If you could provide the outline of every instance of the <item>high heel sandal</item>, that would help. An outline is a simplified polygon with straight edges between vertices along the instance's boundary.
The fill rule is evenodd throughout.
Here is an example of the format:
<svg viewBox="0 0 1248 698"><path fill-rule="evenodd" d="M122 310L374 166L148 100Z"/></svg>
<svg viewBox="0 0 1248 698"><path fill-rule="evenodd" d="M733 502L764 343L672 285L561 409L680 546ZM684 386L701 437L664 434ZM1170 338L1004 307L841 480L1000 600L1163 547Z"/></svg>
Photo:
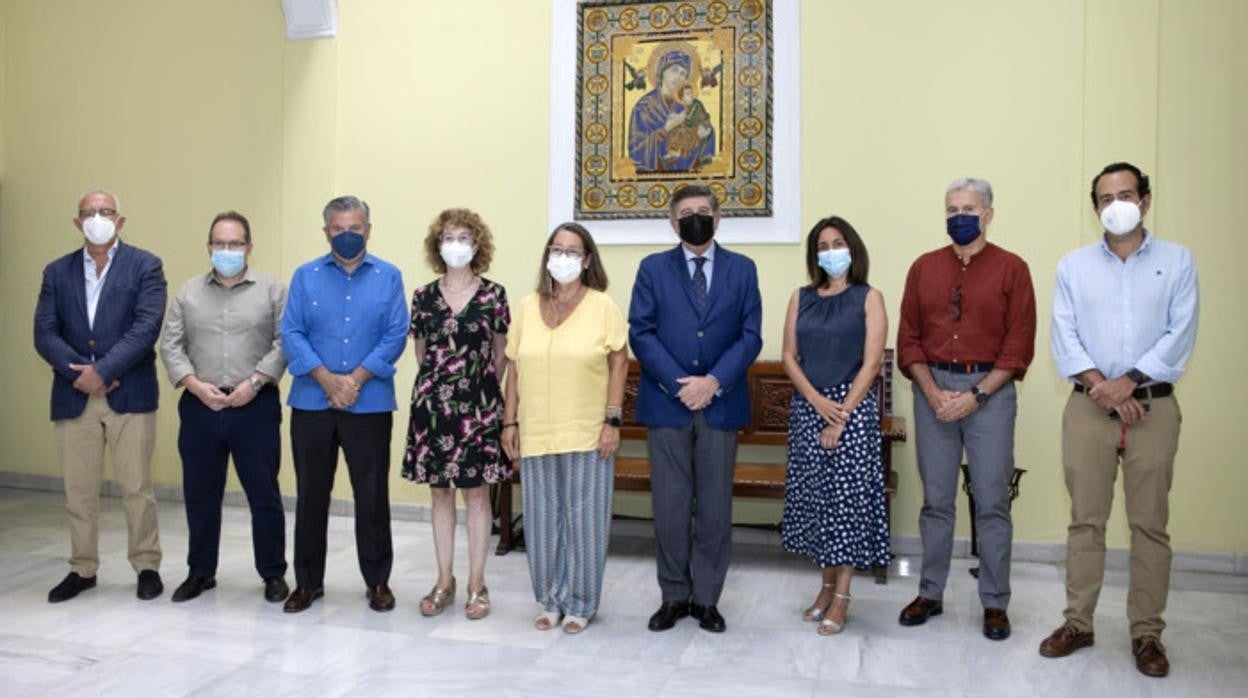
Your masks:
<svg viewBox="0 0 1248 698"><path fill-rule="evenodd" d="M453 575L449 587L440 590L436 585L431 592L422 598L420 604L420 610L422 615L428 617L436 616L442 613L454 600L456 592L456 581Z"/></svg>
<svg viewBox="0 0 1248 698"><path fill-rule="evenodd" d="M821 607L816 605L812 605L803 612L802 619L808 622L818 622L822 620L827 610L828 605ZM830 589L835 587L835 583L824 583L822 586L823 589Z"/></svg>
<svg viewBox="0 0 1248 698"><path fill-rule="evenodd" d="M852 597L848 594L835 593L833 603L838 599L842 599L846 600L846 615L845 622L839 623L829 618L825 617L820 621L816 629L819 635L833 635L842 632L847 622L848 602Z"/></svg>
<svg viewBox="0 0 1248 698"><path fill-rule="evenodd" d="M470 620L478 620L484 618L490 614L490 602L488 588L483 585L479 591L475 592L470 591L468 600L465 606L465 616Z"/></svg>
<svg viewBox="0 0 1248 698"><path fill-rule="evenodd" d="M559 624L561 614L556 611L544 611L537 615L534 621L534 627L540 631L547 631L552 629Z"/></svg>

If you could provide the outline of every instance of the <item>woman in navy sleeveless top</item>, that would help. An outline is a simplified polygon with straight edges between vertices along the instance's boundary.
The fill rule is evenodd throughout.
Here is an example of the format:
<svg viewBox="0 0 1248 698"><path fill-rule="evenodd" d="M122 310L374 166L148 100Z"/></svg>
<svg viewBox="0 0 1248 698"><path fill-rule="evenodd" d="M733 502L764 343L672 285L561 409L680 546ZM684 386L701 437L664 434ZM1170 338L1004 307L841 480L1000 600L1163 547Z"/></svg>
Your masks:
<svg viewBox="0 0 1248 698"><path fill-rule="evenodd" d="M868 255L860 237L848 222L836 216L818 221L807 236L806 259L810 285L796 289L789 304L784 329L783 364L795 388L791 404L787 478L782 535L784 549L808 557L822 570L822 587L813 604L803 614L804 620L816 622L819 634L835 634L845 626L853 569L887 565L891 559L885 506L879 410L873 386L883 357L887 320L881 293L867 285Z"/></svg>

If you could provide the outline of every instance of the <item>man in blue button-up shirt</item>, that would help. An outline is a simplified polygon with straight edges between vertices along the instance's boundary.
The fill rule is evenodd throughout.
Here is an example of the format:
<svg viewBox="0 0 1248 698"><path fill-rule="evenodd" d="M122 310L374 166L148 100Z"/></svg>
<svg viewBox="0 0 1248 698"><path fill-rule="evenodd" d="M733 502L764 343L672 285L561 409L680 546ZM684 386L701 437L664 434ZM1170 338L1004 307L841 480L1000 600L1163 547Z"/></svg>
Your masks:
<svg viewBox="0 0 1248 698"><path fill-rule="evenodd" d="M1167 530L1169 492L1182 417L1172 391L1193 351L1198 321L1198 286L1194 257L1184 246L1158 239L1142 225L1152 201L1148 177L1129 163L1113 163L1102 170L1092 183L1092 202L1106 231L1101 241L1069 253L1059 262L1053 307L1051 343L1058 370L1075 385L1063 414L1062 445L1065 478L1072 504L1067 553L1067 605L1064 624L1040 645L1041 655L1058 658L1093 643L1093 617L1104 573L1106 523L1110 513L1117 470L1121 462L1127 513L1131 531L1131 566L1128 614L1137 669L1148 676L1166 676L1169 664L1160 643L1172 555Z"/></svg>
<svg viewBox="0 0 1248 698"><path fill-rule="evenodd" d="M393 377L406 340L408 316L401 275L396 267L367 253L366 246L371 230L368 205L352 195L332 199L323 210L324 231L332 252L299 267L292 278L281 327L282 346L293 378L288 403L292 407L291 438L298 492L294 562L297 586L283 607L286 612L301 612L323 595L328 510L340 446L345 456L354 493L357 550L360 568L368 588L370 607L378 611L392 610L395 600L387 584L393 560L388 494L392 413L396 408Z"/></svg>

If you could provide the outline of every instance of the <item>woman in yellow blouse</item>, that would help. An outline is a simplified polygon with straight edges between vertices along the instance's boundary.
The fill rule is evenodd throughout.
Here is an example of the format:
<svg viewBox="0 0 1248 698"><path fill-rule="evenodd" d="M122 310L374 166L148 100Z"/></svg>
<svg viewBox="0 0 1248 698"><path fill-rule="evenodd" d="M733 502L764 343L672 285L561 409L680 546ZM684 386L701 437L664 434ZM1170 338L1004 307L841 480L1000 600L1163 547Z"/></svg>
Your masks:
<svg viewBox="0 0 1248 698"><path fill-rule="evenodd" d="M563 223L550 236L543 254L537 290L524 299L515 313L505 349L508 360L502 442L508 457L519 461L522 474L527 556L535 598L542 608L534 627L546 631L561 623L565 633L581 633L598 609L611 519L614 456L618 448L627 361L627 324L617 304L606 294L607 278L590 232L576 223Z"/></svg>

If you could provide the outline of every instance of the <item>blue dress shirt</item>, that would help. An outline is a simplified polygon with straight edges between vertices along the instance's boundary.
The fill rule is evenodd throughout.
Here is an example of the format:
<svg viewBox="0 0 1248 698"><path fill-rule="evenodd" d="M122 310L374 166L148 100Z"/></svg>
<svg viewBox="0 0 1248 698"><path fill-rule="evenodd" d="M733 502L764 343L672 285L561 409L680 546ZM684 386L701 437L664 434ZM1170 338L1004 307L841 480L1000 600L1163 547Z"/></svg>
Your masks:
<svg viewBox="0 0 1248 698"><path fill-rule="evenodd" d="M298 267L293 276L281 325L282 345L293 380L287 403L294 408L304 410L329 410L328 396L309 373L323 364L331 373L348 374L361 365L375 376L361 387L358 400L344 411L355 413L376 413L396 410L393 380L395 365L405 346L409 318L400 271L392 265L368 253L351 275L330 254Z"/></svg>
<svg viewBox="0 0 1248 698"><path fill-rule="evenodd" d="M1197 272L1193 255L1184 246L1155 238L1146 230L1143 245L1124 261L1112 252L1104 240L1068 253L1058 264L1052 314L1051 347L1060 375L1076 382L1075 375L1094 368L1111 380L1135 368L1150 377L1149 383L1178 381L1192 353L1197 332L1199 306Z"/></svg>
<svg viewBox="0 0 1248 698"><path fill-rule="evenodd" d="M706 278L708 293L711 286L714 265L715 251L718 243L712 243L708 248L701 256L706 260L703 264L703 271ZM682 242L681 249L684 255L691 280L696 272L697 265L694 260L698 256L690 250Z"/></svg>

